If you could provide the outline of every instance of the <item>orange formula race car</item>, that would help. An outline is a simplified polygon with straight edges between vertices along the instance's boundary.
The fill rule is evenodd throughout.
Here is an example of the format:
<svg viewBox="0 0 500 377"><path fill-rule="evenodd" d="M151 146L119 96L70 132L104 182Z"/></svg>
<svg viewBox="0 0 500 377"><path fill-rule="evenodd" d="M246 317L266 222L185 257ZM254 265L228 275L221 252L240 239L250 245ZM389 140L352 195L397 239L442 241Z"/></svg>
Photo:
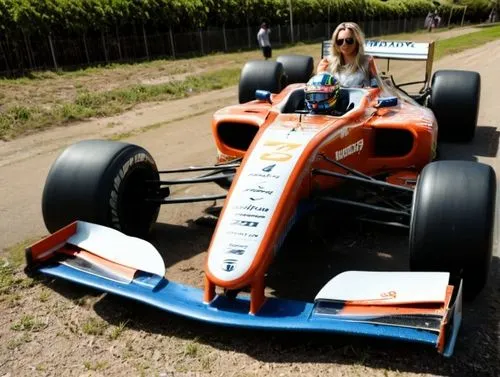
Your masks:
<svg viewBox="0 0 500 377"><path fill-rule="evenodd" d="M461 297L474 298L486 283L491 256L495 207L496 177L491 166L468 161L434 161L438 139L465 141L473 138L479 109L480 77L476 72L445 70L431 74L433 45L408 42L367 41L366 50L377 58L427 60L426 75L421 92L410 96L387 74L380 74L369 88L340 88L339 104L342 108L339 115L312 114L305 109L305 83L313 75L313 58L302 56L283 56L274 61L249 61L242 70L239 88L240 104L223 108L214 114L212 128L219 159L215 166L158 171L152 156L140 146L120 142L97 140L83 141L68 147L54 162L44 187L42 208L45 223L51 235L26 249L27 271L44 273L144 302L173 313L224 326L346 333L420 342L434 346L441 353L451 356L461 319ZM364 220L409 228L410 272L347 271L329 279L311 302L265 297L265 274L288 233L299 218L326 206L347 211ZM204 273L204 290L169 281L165 274L164 262L154 247L143 239L157 218L160 205L201 201L225 200L208 251ZM180 198L170 194L172 185L214 182L227 189L227 194ZM178 180L159 177L198 171L197 176Z"/></svg>

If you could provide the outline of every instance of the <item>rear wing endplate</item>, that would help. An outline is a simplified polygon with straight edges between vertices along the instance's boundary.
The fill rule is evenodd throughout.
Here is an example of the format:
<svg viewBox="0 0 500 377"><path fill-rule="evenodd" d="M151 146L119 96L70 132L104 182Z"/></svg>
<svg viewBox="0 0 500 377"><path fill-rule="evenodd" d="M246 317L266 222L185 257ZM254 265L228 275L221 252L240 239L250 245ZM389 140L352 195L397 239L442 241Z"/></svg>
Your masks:
<svg viewBox="0 0 500 377"><path fill-rule="evenodd" d="M365 43L365 53L379 59L387 59L387 74L389 70L390 59L398 60L415 61L426 61L426 65L425 80L411 83L401 84L399 86L423 83L427 85L432 73L432 67L434 55L434 49L435 45L434 41L427 43L407 41L395 41L373 40L367 40ZM330 54L331 44L332 44L331 40L322 41L322 58Z"/></svg>

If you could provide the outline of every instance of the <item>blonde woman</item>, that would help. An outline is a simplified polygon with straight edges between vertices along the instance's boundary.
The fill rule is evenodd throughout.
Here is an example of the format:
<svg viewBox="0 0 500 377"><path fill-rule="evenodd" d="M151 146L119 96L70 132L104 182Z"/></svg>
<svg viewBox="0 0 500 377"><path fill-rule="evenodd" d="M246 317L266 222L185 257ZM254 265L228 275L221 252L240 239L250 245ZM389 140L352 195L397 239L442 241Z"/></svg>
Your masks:
<svg viewBox="0 0 500 377"><path fill-rule="evenodd" d="M342 87L359 87L370 86L371 80L376 77L377 71L373 57L364 54L364 45L365 41L363 33L358 25L352 22L346 22L338 25L333 34L330 54L322 59L317 68L317 73L324 72L329 72L335 77Z"/></svg>

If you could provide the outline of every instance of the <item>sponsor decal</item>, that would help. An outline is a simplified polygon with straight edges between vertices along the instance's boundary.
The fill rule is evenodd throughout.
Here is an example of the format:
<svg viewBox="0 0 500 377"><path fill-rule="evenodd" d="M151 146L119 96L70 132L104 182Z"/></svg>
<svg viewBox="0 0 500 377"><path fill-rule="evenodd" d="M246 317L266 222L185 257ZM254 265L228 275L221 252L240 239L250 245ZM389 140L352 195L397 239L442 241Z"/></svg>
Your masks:
<svg viewBox="0 0 500 377"><path fill-rule="evenodd" d="M267 172L265 173L270 173L274 168L276 165L277 164L274 164L267 166L262 169L262 171Z"/></svg>
<svg viewBox="0 0 500 377"><path fill-rule="evenodd" d="M241 220L234 220L229 224L231 225L235 225L247 227L257 227L259 223L260 222Z"/></svg>
<svg viewBox="0 0 500 377"><path fill-rule="evenodd" d="M410 41L383 41L369 40L364 44L368 47L377 47L398 48L407 47L410 48L415 48L415 43Z"/></svg>
<svg viewBox="0 0 500 377"><path fill-rule="evenodd" d="M335 152L335 157L337 161L339 161L355 153L359 153L363 149L364 143L364 139L361 139L356 142L340 150Z"/></svg>
<svg viewBox="0 0 500 377"><path fill-rule="evenodd" d="M270 190L265 190L263 186L258 186L258 188L249 188L244 190L244 192L261 193L270 195L274 192Z"/></svg>
<svg viewBox="0 0 500 377"><path fill-rule="evenodd" d="M397 292L395 291L389 291L387 292L383 292L379 295L383 298L388 299L395 299L397 296Z"/></svg>
<svg viewBox="0 0 500 377"><path fill-rule="evenodd" d="M237 248L246 250L248 247L248 245L246 244L237 243L236 245L236 243L232 243L230 242L228 246L228 247L233 248Z"/></svg>
<svg viewBox="0 0 500 377"><path fill-rule="evenodd" d="M349 131L348 127L343 127L340 131L340 138L343 138L348 136L349 135Z"/></svg>
<svg viewBox="0 0 500 377"><path fill-rule="evenodd" d="M245 252L245 250L243 249L229 249L225 252L228 254L231 254L240 256L244 254Z"/></svg>
<svg viewBox="0 0 500 377"><path fill-rule="evenodd" d="M276 165L277 164L273 164L271 165L266 166L260 170L262 171L260 172L255 173L250 173L249 176L263 178L268 178L279 179L280 177L280 175L274 174L270 174Z"/></svg>
<svg viewBox="0 0 500 377"><path fill-rule="evenodd" d="M234 209L239 210L249 211L264 212L268 212L270 208L257 206L250 204L248 205L238 205L233 207Z"/></svg>
<svg viewBox="0 0 500 377"><path fill-rule="evenodd" d="M244 232L240 232L228 230L226 233L228 235L245 238L258 238L259 236L259 234Z"/></svg>
<svg viewBox="0 0 500 377"><path fill-rule="evenodd" d="M249 176L253 177L264 178L268 178L279 179L280 177L279 175L273 174L255 173L250 173Z"/></svg>
<svg viewBox="0 0 500 377"><path fill-rule="evenodd" d="M235 259L226 259L222 262L222 266L221 266L223 271L230 272L234 270L236 265L237 260Z"/></svg>
<svg viewBox="0 0 500 377"><path fill-rule="evenodd" d="M263 219L267 216L254 214L244 213L236 213L235 216L244 217L246 217L257 218Z"/></svg>

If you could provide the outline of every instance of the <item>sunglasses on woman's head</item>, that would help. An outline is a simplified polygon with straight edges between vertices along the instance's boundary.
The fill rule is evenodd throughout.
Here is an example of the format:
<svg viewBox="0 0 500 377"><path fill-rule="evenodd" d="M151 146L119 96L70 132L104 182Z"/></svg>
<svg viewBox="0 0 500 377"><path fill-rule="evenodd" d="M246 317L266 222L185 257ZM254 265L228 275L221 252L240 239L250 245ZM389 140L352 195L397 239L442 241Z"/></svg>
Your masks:
<svg viewBox="0 0 500 377"><path fill-rule="evenodd" d="M354 44L354 38L347 38L343 39L338 39L337 38L336 43L338 46L342 46L344 44L344 40L347 45L351 45Z"/></svg>

